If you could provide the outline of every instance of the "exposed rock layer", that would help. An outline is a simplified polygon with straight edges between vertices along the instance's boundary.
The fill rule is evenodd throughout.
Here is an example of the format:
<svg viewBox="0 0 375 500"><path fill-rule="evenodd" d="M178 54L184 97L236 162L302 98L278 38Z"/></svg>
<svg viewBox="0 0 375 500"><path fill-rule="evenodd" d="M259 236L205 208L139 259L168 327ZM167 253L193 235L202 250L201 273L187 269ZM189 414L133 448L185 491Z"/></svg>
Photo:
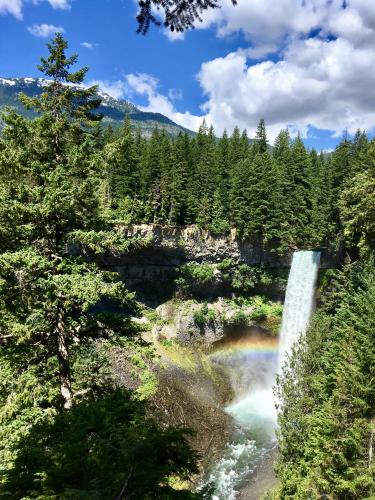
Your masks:
<svg viewBox="0 0 375 500"><path fill-rule="evenodd" d="M158 298L152 306L167 300L174 294L174 280L177 276L178 267L189 262L214 264L230 258L234 263L242 263L254 266L262 265L270 269L285 269L290 267L293 249L281 256L274 252L263 248L260 241L252 240L241 240L234 229L223 235L215 235L196 226L176 227L151 224L130 225L123 228L125 238L136 238L149 241L147 245L119 256L109 255L102 255L101 264L108 269L118 272L129 288L133 289L140 293L140 298L146 301L148 297ZM342 260L341 252L329 252L323 248L321 264L322 268L336 268ZM255 293L265 294L274 298L282 299L284 290L270 288L269 290L255 290ZM212 297L228 294L228 290L224 290L222 285L208 290L203 290L203 294Z"/></svg>

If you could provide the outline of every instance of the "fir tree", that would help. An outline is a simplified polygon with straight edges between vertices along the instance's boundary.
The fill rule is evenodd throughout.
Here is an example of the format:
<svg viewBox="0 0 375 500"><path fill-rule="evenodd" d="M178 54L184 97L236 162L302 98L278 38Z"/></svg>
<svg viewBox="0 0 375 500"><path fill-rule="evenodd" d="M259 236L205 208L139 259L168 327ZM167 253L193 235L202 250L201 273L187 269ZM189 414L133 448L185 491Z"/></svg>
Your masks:
<svg viewBox="0 0 375 500"><path fill-rule="evenodd" d="M0 257L1 334L10 340L9 357L22 348L26 365L30 361L46 366L56 361L58 377L51 380L60 387L61 406L68 410L73 404L70 348L93 337L100 337L109 328L91 309L103 296L125 302L129 297L123 286L97 267L71 255L68 250L79 234L88 233L100 223L98 189L101 172L96 169L98 154L94 137L90 128L92 112L99 101L96 97L96 86L88 89L73 88L65 83L81 84L86 72L86 68L70 74L69 69L77 60L76 56L66 57L67 42L58 34L48 46L50 55L42 60L41 69L53 82L46 86L40 98L21 97L29 107L33 107L41 115L29 123L14 112L4 115L5 129L0 149L0 175L3 198L0 210L0 229L7 242ZM11 211L17 211L17 218L10 220L5 201L10 203Z"/></svg>
<svg viewBox="0 0 375 500"><path fill-rule="evenodd" d="M123 128L121 129L119 139L112 141L105 146L104 151L104 160L106 165L108 180L110 187L110 194L111 204L115 209L126 196L132 197L138 189L138 185L139 181L138 176L139 169L135 143L130 124L130 119L126 117Z"/></svg>
<svg viewBox="0 0 375 500"><path fill-rule="evenodd" d="M268 151L268 142L266 132L265 122L263 118L259 122L257 129L255 138L253 146L254 155L257 154L262 154Z"/></svg>

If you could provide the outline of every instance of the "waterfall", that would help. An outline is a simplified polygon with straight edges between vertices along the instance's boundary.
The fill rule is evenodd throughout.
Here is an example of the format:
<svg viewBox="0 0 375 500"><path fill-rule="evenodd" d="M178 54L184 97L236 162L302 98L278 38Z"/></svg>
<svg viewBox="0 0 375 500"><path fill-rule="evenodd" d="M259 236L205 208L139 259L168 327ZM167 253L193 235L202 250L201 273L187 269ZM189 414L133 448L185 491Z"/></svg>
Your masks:
<svg viewBox="0 0 375 500"><path fill-rule="evenodd" d="M206 484L214 484L215 488L211 500L234 500L238 497L239 489L262 468L262 464L271 456L276 445L275 431L277 416L273 391L276 374L281 368L294 343L306 330L313 310L316 284L320 260L320 251L296 251L293 256L287 287L279 341L275 339L249 338L231 346L227 353L224 349L213 354L212 359L226 367L229 372L236 397L232 403L226 407L226 411L232 416L239 426L238 433L228 445L222 457L213 468ZM272 471L266 469L262 474L272 482Z"/></svg>
<svg viewBox="0 0 375 500"><path fill-rule="evenodd" d="M280 371L287 356L290 353L292 346L307 329L314 305L315 291L320 259L321 251L298 251L293 254L292 263L289 275L287 287L280 333L279 350L278 367Z"/></svg>

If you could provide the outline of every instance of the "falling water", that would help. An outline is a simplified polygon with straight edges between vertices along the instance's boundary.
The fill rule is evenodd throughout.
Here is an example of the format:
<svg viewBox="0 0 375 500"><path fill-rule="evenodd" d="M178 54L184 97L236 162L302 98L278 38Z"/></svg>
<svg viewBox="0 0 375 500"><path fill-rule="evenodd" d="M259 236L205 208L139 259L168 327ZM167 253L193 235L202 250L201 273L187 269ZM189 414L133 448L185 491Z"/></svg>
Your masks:
<svg viewBox="0 0 375 500"><path fill-rule="evenodd" d="M227 368L236 398L225 410L234 417L238 425L238 432L223 455L210 472L208 482L215 485L212 500L236 500L242 486L253 480L267 456L271 456L272 452L276 445L275 430L277 418L273 390L276 374L281 368L293 345L306 330L313 310L316 284L320 259L320 251L298 251L294 253L287 286L279 342L275 339L261 339L252 337L230 345L228 349L222 349L212 355L213 360Z"/></svg>
<svg viewBox="0 0 375 500"><path fill-rule="evenodd" d="M288 280L281 327L280 334L279 348L278 369L281 370L283 364L293 345L306 330L313 310L316 284L320 260L320 251L299 251L294 253Z"/></svg>

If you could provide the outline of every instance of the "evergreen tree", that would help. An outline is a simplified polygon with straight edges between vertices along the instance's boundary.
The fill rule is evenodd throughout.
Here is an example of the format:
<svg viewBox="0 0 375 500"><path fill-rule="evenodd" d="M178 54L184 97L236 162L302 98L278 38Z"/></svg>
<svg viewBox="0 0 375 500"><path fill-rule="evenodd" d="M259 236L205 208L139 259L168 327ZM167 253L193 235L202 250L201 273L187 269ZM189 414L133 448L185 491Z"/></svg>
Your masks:
<svg viewBox="0 0 375 500"><path fill-rule="evenodd" d="M245 157L243 149L243 143L241 139L240 129L236 126L234 129L232 134L230 138L229 155L230 162L231 168L234 168L235 164L244 159Z"/></svg>
<svg viewBox="0 0 375 500"><path fill-rule="evenodd" d="M309 222L310 224L311 196L311 161L308 153L299 134L292 144L290 160L289 178L288 183L290 187L289 195L291 202L291 214L292 219L290 223L292 230L292 241L297 245L309 245L311 236Z"/></svg>
<svg viewBox="0 0 375 500"><path fill-rule="evenodd" d="M184 224L189 222L190 206L193 204L191 200L193 194L190 188L191 173L190 170L190 147L188 135L180 133L174 142L172 154L172 170L170 183L169 187L170 191L170 210L168 218L169 224Z"/></svg>
<svg viewBox="0 0 375 500"><path fill-rule="evenodd" d="M220 194L224 211L228 214L229 210L229 197L231 178L230 144L226 129L224 132L222 136L219 140L217 146L218 177L218 187Z"/></svg>
<svg viewBox="0 0 375 500"><path fill-rule="evenodd" d="M244 238L250 237L254 235L248 230L249 216L249 194L251 186L251 183L255 181L253 173L253 168L251 160L248 158L236 163L233 167L230 194L230 202L231 220L233 225L237 230L240 236Z"/></svg>
<svg viewBox="0 0 375 500"><path fill-rule="evenodd" d="M0 209L0 225L4 243L0 257L0 282L1 334L10 340L9 359L17 352L23 352L25 371L30 360L46 368L49 363L57 364L58 378L51 381L60 387L61 406L68 410L73 404L71 373L71 347L94 337L99 337L109 330L107 325L93 312L92 307L104 297L116 299L123 303L130 298L123 286L93 264L84 263L81 258L70 255L68 249L80 234L87 234L100 223L98 189L101 172L96 169L98 154L89 123L97 116L92 113L99 101L96 96L96 87L85 89L67 86L66 83L80 84L86 73L86 68L70 74L69 69L77 60L76 56L66 57L67 42L58 33L49 45L49 58L42 58L41 70L53 81L46 86L40 98L22 97L23 102L37 111L40 115L29 123L14 112L2 116L6 126L0 148L0 178L3 197ZM9 218L7 202L11 212L18 212L15 219Z"/></svg>
<svg viewBox="0 0 375 500"><path fill-rule="evenodd" d="M375 250L375 142L371 140L366 156L361 158L362 167L355 169L359 172L352 177L347 179L340 196L339 204L341 219L344 226L344 235L350 246L357 246L363 255L368 255ZM362 164L366 161L366 167Z"/></svg>
<svg viewBox="0 0 375 500"><path fill-rule="evenodd" d="M116 208L119 202L128 196L131 197L137 192L139 183L138 174L139 169L135 143L130 125L130 119L126 117L123 128L120 132L120 138L107 144L104 149L104 160L106 165L108 180L110 188L110 195L111 205Z"/></svg>
<svg viewBox="0 0 375 500"><path fill-rule="evenodd" d="M276 471L282 483L277 498L371 498L375 492L375 466L372 452L375 428L374 409L375 387L374 380L368 375L374 372L375 346L373 335L375 316L375 279L373 261L369 263L355 266L353 270L345 269L339 289L330 292L335 294L334 301L329 300L330 311L324 308L317 314L306 337L295 350L289 364L285 369L280 385L279 398L281 402L278 436L280 455Z"/></svg>
<svg viewBox="0 0 375 500"><path fill-rule="evenodd" d="M268 151L268 142L266 132L265 122L263 118L259 122L257 129L255 138L253 146L253 150L254 154L262 154Z"/></svg>
<svg viewBox="0 0 375 500"><path fill-rule="evenodd" d="M197 206L196 219L197 223L203 227L208 228L212 218L212 209L215 190L219 179L219 173L214 132L212 126L208 129L205 121L200 128L196 140L196 170L197 202Z"/></svg>
<svg viewBox="0 0 375 500"><path fill-rule="evenodd" d="M138 27L137 33L147 34L151 24L160 25L160 22L153 12L153 8L162 9L164 13L163 25L172 31L182 32L188 29L194 28L194 22L202 20L201 16L206 10L218 8L220 7L218 0L191 0L187 2L184 0L138 0L139 10L137 15ZM237 0L232 0L233 5L237 5Z"/></svg>

